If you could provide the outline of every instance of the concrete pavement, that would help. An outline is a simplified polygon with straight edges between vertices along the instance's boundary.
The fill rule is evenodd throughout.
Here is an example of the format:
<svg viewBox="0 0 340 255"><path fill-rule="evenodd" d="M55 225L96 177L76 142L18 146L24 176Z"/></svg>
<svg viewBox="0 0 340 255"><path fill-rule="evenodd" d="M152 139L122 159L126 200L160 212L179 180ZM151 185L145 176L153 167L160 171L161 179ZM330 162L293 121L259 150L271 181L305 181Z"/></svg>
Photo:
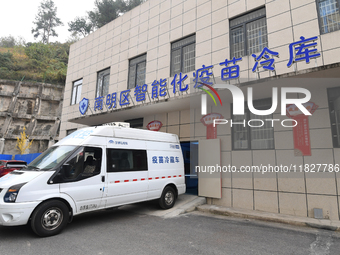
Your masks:
<svg viewBox="0 0 340 255"><path fill-rule="evenodd" d="M148 255L152 254L173 255L200 255L204 254L223 255L274 255L285 255L289 254L300 255L328 255L339 254L340 248L340 232L328 231L320 229L306 228L267 222L263 224L258 221L239 218L235 220L235 218L216 215L212 217L200 212L194 212L167 219L160 217L138 214L134 212L119 210L103 210L82 214L74 217L74 219L60 235L44 238L39 238L35 236L28 226L6 227L0 225L0 255L7 255L95 255L129 254Z"/></svg>
<svg viewBox="0 0 340 255"><path fill-rule="evenodd" d="M318 219L282 214L235 208L230 208L206 204L206 198L188 194L184 194L179 196L174 207L168 210L161 210L159 207L157 202L153 201L145 202L129 205L119 207L118 209L132 212L140 214L155 216L165 218L171 218L179 215L197 210L201 212L221 215L242 218L259 220L263 221L281 223L298 226L304 226L335 231L340 231L340 221L334 221L326 219Z"/></svg>
<svg viewBox="0 0 340 255"><path fill-rule="evenodd" d="M170 218L189 212L193 211L199 206L206 203L206 198L188 194L184 194L179 196L178 197L174 207L170 209L166 210L161 210L157 202L153 201L145 202L134 204L122 206L117 209L123 210L130 211L135 213L156 216L166 218Z"/></svg>
<svg viewBox="0 0 340 255"><path fill-rule="evenodd" d="M289 224L299 226L307 226L315 228L331 230L336 231L340 231L340 221L334 221L326 219L317 219L305 217L301 217L289 215L259 211L242 209L234 208L230 208L212 205L205 204L203 205L197 206L197 210L202 212L228 216L246 218L272 222Z"/></svg>

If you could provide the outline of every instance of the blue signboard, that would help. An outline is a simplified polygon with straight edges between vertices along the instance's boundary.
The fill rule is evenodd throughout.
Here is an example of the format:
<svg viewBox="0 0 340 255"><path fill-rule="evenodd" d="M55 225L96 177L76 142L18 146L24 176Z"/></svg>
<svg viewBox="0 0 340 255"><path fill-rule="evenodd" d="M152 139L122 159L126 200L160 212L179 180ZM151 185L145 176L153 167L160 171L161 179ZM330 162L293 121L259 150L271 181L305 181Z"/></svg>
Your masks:
<svg viewBox="0 0 340 255"><path fill-rule="evenodd" d="M84 115L86 112L88 108L89 104L89 100L85 98L83 98L79 103L79 110L82 115Z"/></svg>
<svg viewBox="0 0 340 255"><path fill-rule="evenodd" d="M130 89L119 92L119 99L117 92L103 96L95 98L94 106L94 111L98 110L102 111L105 97L105 104L107 109L117 109L117 99L120 106L129 106L131 102L132 98L131 94L133 94L135 103L145 102L148 87L147 83L142 85L138 84L132 93ZM321 54L317 52L317 36L305 39L302 35L299 40L288 45L289 55L289 60L286 67L290 67L295 63L302 61L309 63L311 59L319 58ZM266 47L258 55L252 54L255 62L252 71L257 73L261 69L271 71L275 71L275 58L279 58L279 52L276 52ZM221 79L224 81L240 78L240 66L236 63L242 61L242 58L235 58L229 60L227 59L223 62L219 63L219 65L224 66L221 70ZM194 88L200 88L203 84L210 85L214 84L210 80L213 76L213 65L209 66L202 65L202 68L197 69L193 74ZM168 89L168 80L162 78L159 80L155 80L151 85L152 88L151 95L152 100L161 98L170 97ZM173 94L180 92L185 92L189 90L189 85L184 83L188 76L181 73L174 75L173 79L170 83ZM85 114L89 106L89 99L83 98L79 104L79 110L82 115Z"/></svg>

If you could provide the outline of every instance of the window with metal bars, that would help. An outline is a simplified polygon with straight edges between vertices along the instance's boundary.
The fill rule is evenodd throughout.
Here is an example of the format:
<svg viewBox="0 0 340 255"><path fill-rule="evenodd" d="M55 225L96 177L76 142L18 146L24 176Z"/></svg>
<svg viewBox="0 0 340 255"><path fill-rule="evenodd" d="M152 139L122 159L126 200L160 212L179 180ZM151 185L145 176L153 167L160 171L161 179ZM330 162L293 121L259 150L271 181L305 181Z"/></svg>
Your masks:
<svg viewBox="0 0 340 255"><path fill-rule="evenodd" d="M96 97L101 97L108 94L109 92L109 86L110 72L110 68L103 70L99 72L98 71L97 78L97 84Z"/></svg>
<svg viewBox="0 0 340 255"><path fill-rule="evenodd" d="M329 33L335 31L340 30L340 21L339 4L339 0L317 0L317 6L319 18L319 22L320 30L321 34Z"/></svg>
<svg viewBox="0 0 340 255"><path fill-rule="evenodd" d="M255 53L261 52L263 48L268 46L267 28L266 19L266 12L265 8L262 8L230 20L230 42L231 58L238 58Z"/></svg>
<svg viewBox="0 0 340 255"><path fill-rule="evenodd" d="M340 87L336 87L338 88L332 88L328 89L328 96L329 108L330 116L333 145L335 147L340 147Z"/></svg>
<svg viewBox="0 0 340 255"><path fill-rule="evenodd" d="M83 80L81 78L80 80L76 80L78 81L73 82L72 92L71 101L71 105L73 105L79 103L81 99L81 93Z"/></svg>
<svg viewBox="0 0 340 255"><path fill-rule="evenodd" d="M271 121L264 121L267 119L271 119L273 118L272 114L264 116L255 115L252 113L245 107L245 115L233 115L232 122L233 120L232 130L233 150L257 150L274 149L274 129ZM256 100L253 102L254 108L260 110L264 110L269 109L272 105L272 99L262 99L260 100ZM248 120L253 120L251 125L260 127L252 127L248 125ZM265 123L261 126L261 120Z"/></svg>
<svg viewBox="0 0 340 255"><path fill-rule="evenodd" d="M146 64L146 54L144 54L142 55L129 60L129 68L128 85L128 89L131 89L136 87L136 85L137 85L141 86L145 84Z"/></svg>
<svg viewBox="0 0 340 255"><path fill-rule="evenodd" d="M171 66L170 75L173 76L181 72L186 73L195 70L195 35L191 35L191 36L181 39L172 43L171 46Z"/></svg>

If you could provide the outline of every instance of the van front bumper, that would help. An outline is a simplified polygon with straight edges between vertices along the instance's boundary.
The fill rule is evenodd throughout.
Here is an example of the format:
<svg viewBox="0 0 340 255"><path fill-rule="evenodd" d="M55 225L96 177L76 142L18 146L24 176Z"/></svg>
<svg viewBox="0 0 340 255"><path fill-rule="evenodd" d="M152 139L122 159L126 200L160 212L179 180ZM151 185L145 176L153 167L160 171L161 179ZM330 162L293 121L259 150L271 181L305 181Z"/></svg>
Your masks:
<svg viewBox="0 0 340 255"><path fill-rule="evenodd" d="M24 203L1 203L0 206L0 225L7 226L26 225L33 211L39 203L40 202L26 202Z"/></svg>

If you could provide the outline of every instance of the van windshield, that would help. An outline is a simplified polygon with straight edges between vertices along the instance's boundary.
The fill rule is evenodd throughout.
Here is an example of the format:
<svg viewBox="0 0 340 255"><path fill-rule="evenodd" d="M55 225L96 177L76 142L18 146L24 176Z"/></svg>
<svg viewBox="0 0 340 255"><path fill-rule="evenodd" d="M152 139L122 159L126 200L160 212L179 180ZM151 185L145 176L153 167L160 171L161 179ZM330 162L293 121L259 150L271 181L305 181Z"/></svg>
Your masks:
<svg viewBox="0 0 340 255"><path fill-rule="evenodd" d="M57 165L71 153L77 146L53 146L55 147L51 147L39 156L33 161L29 164L25 170L35 170L44 171L49 170L56 166Z"/></svg>

